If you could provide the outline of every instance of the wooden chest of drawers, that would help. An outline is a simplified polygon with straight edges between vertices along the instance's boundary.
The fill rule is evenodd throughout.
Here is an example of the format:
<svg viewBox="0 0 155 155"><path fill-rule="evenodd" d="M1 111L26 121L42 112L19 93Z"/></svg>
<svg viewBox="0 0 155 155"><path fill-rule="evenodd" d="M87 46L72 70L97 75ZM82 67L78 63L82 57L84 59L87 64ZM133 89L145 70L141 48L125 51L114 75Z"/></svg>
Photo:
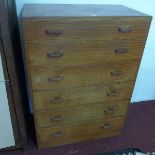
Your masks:
<svg viewBox="0 0 155 155"><path fill-rule="evenodd" d="M43 148L88 140L92 140L104 137L117 135L121 134L123 128L128 106L134 85L138 69L141 59L151 21L151 17L142 13L123 6L111 5L25 5L22 12L22 27L24 39L26 65L30 87L30 92L32 97L37 139L39 148Z"/></svg>

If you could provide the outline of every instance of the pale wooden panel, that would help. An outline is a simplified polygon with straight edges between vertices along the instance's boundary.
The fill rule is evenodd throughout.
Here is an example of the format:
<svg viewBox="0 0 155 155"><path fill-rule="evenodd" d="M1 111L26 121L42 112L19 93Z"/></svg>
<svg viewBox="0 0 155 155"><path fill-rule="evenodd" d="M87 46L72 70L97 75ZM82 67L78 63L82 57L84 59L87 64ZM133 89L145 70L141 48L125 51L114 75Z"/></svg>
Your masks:
<svg viewBox="0 0 155 155"><path fill-rule="evenodd" d="M105 85L109 82L123 82L134 81L137 72L140 59L132 59L134 60L118 61L104 62L98 63L100 62L94 63L83 64L75 65L68 65L54 66L45 67L31 68L31 73L32 89L35 90L42 90L59 89L77 87L89 86L94 85Z"/></svg>
<svg viewBox="0 0 155 155"><path fill-rule="evenodd" d="M94 18L56 18L41 20L40 21L35 19L31 20L26 18L23 22L24 26L24 35L27 42L32 43L44 43L51 42L55 40L67 40L71 38L82 39L86 40L91 38L91 39L95 41L94 39L102 39L103 42L118 40L123 40L125 39L137 41L139 40L144 42L147 35L148 29L148 22L150 22L150 18L144 17L112 17L101 18L98 17ZM131 31L128 33L122 33L118 31L120 27L124 28L129 27L131 27ZM47 29L49 31L59 32L61 34L55 35L50 35L46 33ZM96 44L96 42L93 43Z"/></svg>
<svg viewBox="0 0 155 155"><path fill-rule="evenodd" d="M45 45L39 44L29 44L27 48L29 56L30 65L31 67L35 66L39 67L43 66L64 65L71 64L69 65L78 64L92 63L101 62L106 62L118 60L118 61L131 59L136 58L140 58L142 54L143 50L143 42L140 42L136 43L133 41L124 40L122 41L118 40L114 41L104 42L101 40L96 41L94 45L94 40L90 40L84 41L81 39L79 40L61 40L55 41L49 44L43 44Z"/></svg>
<svg viewBox="0 0 155 155"><path fill-rule="evenodd" d="M36 112L36 115L37 125L39 128L42 127L51 127L63 125L67 125L69 124L82 122L100 119L104 119L118 116L122 116L126 114L127 113L128 101L124 100L125 101L118 101L108 102L96 103L80 105L67 107L66 108L52 109L48 110Z"/></svg>
<svg viewBox="0 0 155 155"><path fill-rule="evenodd" d="M38 111L39 110L43 110L59 108L66 108L70 106L85 104L90 103L105 102L109 104L109 102L113 102L121 100L129 100L130 96L131 98L131 94L133 87L134 83L132 82L128 82L130 83L121 83L109 84L105 86L100 85L96 86L84 87L68 89L53 90L47 91L35 91L33 92L34 102L34 110Z"/></svg>
<svg viewBox="0 0 155 155"><path fill-rule="evenodd" d="M110 118L105 120L98 120L92 121L85 123L77 124L73 124L69 126L62 126L51 128L39 128L38 131L38 139L40 148L47 146L56 146L64 144L79 142L85 140L93 140L98 138L110 136L115 135L119 135L122 130L124 123L125 117L118 117L114 118Z"/></svg>

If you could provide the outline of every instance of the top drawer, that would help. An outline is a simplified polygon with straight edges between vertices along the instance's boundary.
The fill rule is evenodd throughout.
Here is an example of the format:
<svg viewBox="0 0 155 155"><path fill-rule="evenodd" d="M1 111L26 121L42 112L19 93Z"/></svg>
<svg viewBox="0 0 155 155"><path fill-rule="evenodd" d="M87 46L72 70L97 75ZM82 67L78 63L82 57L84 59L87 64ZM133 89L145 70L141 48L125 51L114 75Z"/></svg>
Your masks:
<svg viewBox="0 0 155 155"><path fill-rule="evenodd" d="M93 39L98 38L102 38L103 42L107 40L115 40L120 39L124 40L124 39L137 41L138 40L144 40L147 34L149 25L149 20L151 19L144 17L101 17L85 18L87 17L79 18L66 18L60 17L58 18L52 18L50 19L46 18L42 20L36 19L24 19L23 23L24 33L25 40L28 42L39 43L43 43L52 42L53 40L62 39L76 38L77 39L84 39L86 40L91 38Z"/></svg>

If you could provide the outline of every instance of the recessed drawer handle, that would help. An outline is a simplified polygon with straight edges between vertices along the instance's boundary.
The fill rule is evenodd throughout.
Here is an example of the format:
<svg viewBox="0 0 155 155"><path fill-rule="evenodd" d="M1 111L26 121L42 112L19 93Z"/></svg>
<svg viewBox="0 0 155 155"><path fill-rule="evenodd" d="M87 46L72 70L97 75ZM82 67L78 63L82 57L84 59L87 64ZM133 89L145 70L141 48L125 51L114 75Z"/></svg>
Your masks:
<svg viewBox="0 0 155 155"><path fill-rule="evenodd" d="M106 123L102 125L102 128L107 129L112 128L112 124L108 123Z"/></svg>
<svg viewBox="0 0 155 155"><path fill-rule="evenodd" d="M54 57L55 58L63 56L63 52L61 51L52 51L54 52L49 52L47 53L47 57L52 58Z"/></svg>
<svg viewBox="0 0 155 155"><path fill-rule="evenodd" d="M56 116L55 116L51 118L51 121L60 121L64 120L64 116L60 115Z"/></svg>
<svg viewBox="0 0 155 155"><path fill-rule="evenodd" d="M64 79L62 76L56 76L52 77L48 77L48 79L50 82L55 81L60 81Z"/></svg>
<svg viewBox="0 0 155 155"><path fill-rule="evenodd" d="M114 76L119 76L123 74L124 73L120 70L113 70L115 71L111 71L111 75Z"/></svg>
<svg viewBox="0 0 155 155"><path fill-rule="evenodd" d="M111 107L108 107L105 111L104 109L104 113L108 115L111 114L113 114L115 112L115 108Z"/></svg>
<svg viewBox="0 0 155 155"><path fill-rule="evenodd" d="M106 94L109 96L117 96L118 94L118 92L116 91L110 91Z"/></svg>
<svg viewBox="0 0 155 155"><path fill-rule="evenodd" d="M59 131L57 132L55 132L51 135L54 137L58 137L63 136L63 132Z"/></svg>
<svg viewBox="0 0 155 155"><path fill-rule="evenodd" d="M129 51L129 49L127 48L116 48L115 51L115 53L121 54L126 53L130 52Z"/></svg>
<svg viewBox="0 0 155 155"><path fill-rule="evenodd" d="M53 30L45 30L45 34L50 35L61 35L63 32L64 31L60 29L57 29Z"/></svg>
<svg viewBox="0 0 155 155"><path fill-rule="evenodd" d="M132 26L120 26L118 29L119 32L124 33L128 33L132 31Z"/></svg>
<svg viewBox="0 0 155 155"><path fill-rule="evenodd" d="M49 100L50 103L62 103L64 100L65 99L60 96L56 96L58 97L55 97Z"/></svg>

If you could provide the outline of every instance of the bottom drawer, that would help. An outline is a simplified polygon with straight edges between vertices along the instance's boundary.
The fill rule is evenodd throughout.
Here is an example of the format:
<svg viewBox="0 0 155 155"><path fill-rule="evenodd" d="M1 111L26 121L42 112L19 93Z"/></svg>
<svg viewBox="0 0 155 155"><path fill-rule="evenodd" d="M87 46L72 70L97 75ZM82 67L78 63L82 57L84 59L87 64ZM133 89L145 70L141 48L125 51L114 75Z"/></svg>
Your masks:
<svg viewBox="0 0 155 155"><path fill-rule="evenodd" d="M86 140L92 140L104 137L112 136L120 134L124 124L125 117L114 117L116 118L111 118L103 120L99 120L91 121L86 123L73 125L67 126L62 126L50 128L39 128L38 131L38 140L39 148L43 148L48 147L55 146L72 143L76 142L80 142Z"/></svg>

